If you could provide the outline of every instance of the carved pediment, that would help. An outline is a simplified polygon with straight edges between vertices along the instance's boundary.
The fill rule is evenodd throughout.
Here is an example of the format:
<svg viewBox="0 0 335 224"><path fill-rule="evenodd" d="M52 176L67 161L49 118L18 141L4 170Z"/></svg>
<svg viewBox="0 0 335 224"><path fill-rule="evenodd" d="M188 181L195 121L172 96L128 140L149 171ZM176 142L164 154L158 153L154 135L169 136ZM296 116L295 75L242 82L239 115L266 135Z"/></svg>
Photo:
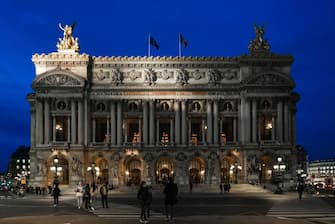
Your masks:
<svg viewBox="0 0 335 224"><path fill-rule="evenodd" d="M33 88L48 87L83 87L85 84L85 79L67 70L57 69L50 72L50 71L40 75L34 80L33 84Z"/></svg>
<svg viewBox="0 0 335 224"><path fill-rule="evenodd" d="M284 74L276 72L263 72L263 73L255 75L251 75L251 77L249 77L243 82L247 85L267 86L287 86L293 88L295 85L293 80L288 76Z"/></svg>

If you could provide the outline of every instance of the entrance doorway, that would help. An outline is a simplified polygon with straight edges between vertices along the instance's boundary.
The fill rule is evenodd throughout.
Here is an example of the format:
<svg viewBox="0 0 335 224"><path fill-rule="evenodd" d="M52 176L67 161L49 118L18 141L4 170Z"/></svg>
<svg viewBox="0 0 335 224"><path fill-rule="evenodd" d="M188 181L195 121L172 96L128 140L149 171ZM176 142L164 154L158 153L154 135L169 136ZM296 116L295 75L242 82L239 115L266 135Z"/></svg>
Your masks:
<svg viewBox="0 0 335 224"><path fill-rule="evenodd" d="M125 175L126 173L125 179L126 177L125 183L126 181L127 186L135 185L139 185L141 181L141 166L142 164L140 160L136 158L132 158L126 162L126 168Z"/></svg>
<svg viewBox="0 0 335 224"><path fill-rule="evenodd" d="M190 161L189 168L189 182L197 184L204 183L205 179L205 164L204 160L200 157L195 157Z"/></svg>
<svg viewBox="0 0 335 224"><path fill-rule="evenodd" d="M168 178L173 176L173 162L170 158L166 157L162 157L157 161L156 176L156 183L162 183L166 182Z"/></svg>

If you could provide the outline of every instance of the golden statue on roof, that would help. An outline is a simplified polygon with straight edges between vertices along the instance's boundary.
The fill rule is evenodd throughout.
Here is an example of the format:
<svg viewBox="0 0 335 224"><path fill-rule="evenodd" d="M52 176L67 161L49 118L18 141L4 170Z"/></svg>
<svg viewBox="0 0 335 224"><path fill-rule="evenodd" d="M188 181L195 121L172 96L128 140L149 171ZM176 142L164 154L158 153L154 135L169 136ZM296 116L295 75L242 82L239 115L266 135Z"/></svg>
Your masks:
<svg viewBox="0 0 335 224"><path fill-rule="evenodd" d="M57 44L58 51L71 51L78 52L79 50L79 45L78 41L79 41L78 37L75 38L72 36L74 28L76 24L76 22L73 22L71 26L67 25L66 25L63 27L61 23L59 23L59 27L63 32L63 38L59 38L59 40Z"/></svg>

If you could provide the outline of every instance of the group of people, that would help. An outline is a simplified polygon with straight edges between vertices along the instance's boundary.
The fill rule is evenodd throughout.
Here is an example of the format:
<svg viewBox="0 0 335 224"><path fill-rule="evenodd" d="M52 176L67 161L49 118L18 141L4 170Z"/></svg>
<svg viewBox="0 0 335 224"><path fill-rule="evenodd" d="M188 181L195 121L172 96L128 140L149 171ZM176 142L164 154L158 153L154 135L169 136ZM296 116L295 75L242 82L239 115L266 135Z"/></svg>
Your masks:
<svg viewBox="0 0 335 224"><path fill-rule="evenodd" d="M140 187L137 194L137 198L139 202L141 210L140 217L140 222L143 223L148 223L148 220L150 216L150 208L152 201L152 187L147 185L145 181L141 181ZM166 221L173 220L174 214L174 206L177 202L178 188L176 184L174 183L172 178L170 176L167 183L165 183L164 191L165 199L165 209Z"/></svg>
<svg viewBox="0 0 335 224"><path fill-rule="evenodd" d="M96 206L96 202L98 193L99 192L101 196L102 206L104 208L108 208L108 185L106 182L99 187L98 185L93 182L90 186L87 182L87 184L83 186L82 186L81 182L76 185L75 194L77 201L77 205L78 209L79 209L84 206L87 210L88 209L94 210Z"/></svg>

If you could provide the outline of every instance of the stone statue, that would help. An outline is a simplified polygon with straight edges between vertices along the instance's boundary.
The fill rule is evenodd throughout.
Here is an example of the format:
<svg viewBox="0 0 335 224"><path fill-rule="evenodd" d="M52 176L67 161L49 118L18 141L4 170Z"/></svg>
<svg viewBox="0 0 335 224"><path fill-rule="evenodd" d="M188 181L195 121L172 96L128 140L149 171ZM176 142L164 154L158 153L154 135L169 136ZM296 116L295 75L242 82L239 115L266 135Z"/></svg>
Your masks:
<svg viewBox="0 0 335 224"><path fill-rule="evenodd" d="M255 23L254 25L254 29L256 36L256 37L254 40L250 41L249 48L249 50L251 54L261 52L269 52L270 48L270 46L267 40L265 38L264 40L265 29L264 25L258 26Z"/></svg>
<svg viewBox="0 0 335 224"><path fill-rule="evenodd" d="M182 69L178 71L176 77L176 83L181 85L185 85L188 84L188 79L189 79L187 71L183 69Z"/></svg>
<svg viewBox="0 0 335 224"><path fill-rule="evenodd" d="M218 80L219 82L219 74L214 70L212 69L207 72L208 82L210 84L215 84Z"/></svg>
<svg viewBox="0 0 335 224"><path fill-rule="evenodd" d="M72 160L72 174L73 176L77 176L81 174L82 163L81 163L80 159L76 158L78 157L73 157Z"/></svg>
<svg viewBox="0 0 335 224"><path fill-rule="evenodd" d="M145 83L149 85L154 85L157 78L156 79L156 74L152 69L148 69L150 70L145 71L144 80Z"/></svg>
<svg viewBox="0 0 335 224"><path fill-rule="evenodd" d="M59 24L59 28L63 31L63 39L59 38L59 43L58 41L57 46L58 50L73 50L76 52L80 51L79 50L78 38L75 38L72 36L74 28L76 24L74 21L71 26L67 25L66 25L63 27L60 22Z"/></svg>
<svg viewBox="0 0 335 224"><path fill-rule="evenodd" d="M259 163L258 159L256 155L250 155L248 158L248 173L250 174L254 174L258 172L259 164Z"/></svg>

